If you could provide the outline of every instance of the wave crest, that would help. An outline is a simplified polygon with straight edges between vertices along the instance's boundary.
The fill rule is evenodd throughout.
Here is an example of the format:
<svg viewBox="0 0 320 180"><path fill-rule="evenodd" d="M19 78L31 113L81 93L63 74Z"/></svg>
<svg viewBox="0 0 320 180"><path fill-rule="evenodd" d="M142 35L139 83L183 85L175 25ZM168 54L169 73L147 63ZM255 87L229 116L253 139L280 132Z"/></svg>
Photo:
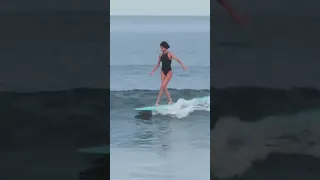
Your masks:
<svg viewBox="0 0 320 180"><path fill-rule="evenodd" d="M110 94L110 109L120 109L129 108L134 109L132 108L154 105L159 91L157 90L128 90L126 91L111 91ZM202 90L180 89L182 90L174 89L169 89L169 91L174 102L175 101L181 99L179 102L180 104L185 100L189 99L205 97L209 95L210 94L210 90ZM163 102L160 104L167 104L165 95L164 94L161 102Z"/></svg>
<svg viewBox="0 0 320 180"><path fill-rule="evenodd" d="M239 118L242 121L257 121L265 117L273 115L281 115L298 113L302 111L311 110L316 109L320 107L320 92L318 89L307 87L287 89L261 88L262 87L235 87L231 88L212 88L211 93L213 94L212 101L212 105L213 107L211 116L213 119L211 125L212 129L220 118L224 116L230 116Z"/></svg>
<svg viewBox="0 0 320 180"><path fill-rule="evenodd" d="M195 98L188 100L182 98L180 99L169 108L164 110L165 109L160 109L155 112L154 111L154 115L160 114L163 115L168 115L173 116L178 118L182 118L186 117L191 113L195 111L205 111L210 112L210 96L204 96L206 97L199 98Z"/></svg>

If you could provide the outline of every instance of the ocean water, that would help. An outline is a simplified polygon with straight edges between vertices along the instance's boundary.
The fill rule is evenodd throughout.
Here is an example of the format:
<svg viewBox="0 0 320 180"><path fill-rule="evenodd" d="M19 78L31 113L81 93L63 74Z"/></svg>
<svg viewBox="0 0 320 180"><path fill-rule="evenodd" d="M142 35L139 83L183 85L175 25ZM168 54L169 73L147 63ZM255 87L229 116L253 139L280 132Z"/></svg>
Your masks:
<svg viewBox="0 0 320 180"><path fill-rule="evenodd" d="M213 57L212 78L211 76L213 97L212 110L211 153L211 170L213 179L244 179L248 180L263 179L293 179L297 180L308 179L319 179L320 155L319 137L320 84L318 78L319 37L318 33L320 28L318 21L320 17L274 15L268 14L254 14L249 25L245 27L240 27L234 24L228 17L220 16L214 16L215 27Z"/></svg>
<svg viewBox="0 0 320 180"><path fill-rule="evenodd" d="M49 13L15 12L1 13L0 46L0 133L0 179L44 179L51 180L62 179L75 180L81 177L95 177L97 173L107 178L106 168L100 173L90 170L93 164L91 156L77 152L77 149L109 144L109 126L107 110L109 106L109 101L107 85L108 80L107 65L106 41L107 33L105 13L93 12L80 12L53 12ZM101 157L99 161L107 162L107 157Z"/></svg>
<svg viewBox="0 0 320 180"><path fill-rule="evenodd" d="M111 99L110 104L110 126L111 180L134 179L174 180L185 179L210 179L210 131L209 127L210 121L210 52L209 17L127 17L111 17L110 48L111 57L110 76ZM171 46L170 50L190 69L184 72L177 62L172 62L173 72L173 77L168 86L169 90L176 105L167 111L151 112L135 112L133 108L154 105L160 85L160 71L156 72L153 78L149 75L156 63L160 50L159 43L165 39ZM161 104L167 104L166 98L164 95Z"/></svg>

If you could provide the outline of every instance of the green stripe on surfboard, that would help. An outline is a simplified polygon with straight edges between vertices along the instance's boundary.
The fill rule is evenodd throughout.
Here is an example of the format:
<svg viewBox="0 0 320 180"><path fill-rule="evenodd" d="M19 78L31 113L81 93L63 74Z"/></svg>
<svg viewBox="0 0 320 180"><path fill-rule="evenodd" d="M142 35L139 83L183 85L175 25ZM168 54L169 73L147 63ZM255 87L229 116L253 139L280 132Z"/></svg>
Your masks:
<svg viewBox="0 0 320 180"><path fill-rule="evenodd" d="M92 154L105 155L110 154L110 150L109 146L103 146L99 147L95 147L80 149L77 150L78 152Z"/></svg>

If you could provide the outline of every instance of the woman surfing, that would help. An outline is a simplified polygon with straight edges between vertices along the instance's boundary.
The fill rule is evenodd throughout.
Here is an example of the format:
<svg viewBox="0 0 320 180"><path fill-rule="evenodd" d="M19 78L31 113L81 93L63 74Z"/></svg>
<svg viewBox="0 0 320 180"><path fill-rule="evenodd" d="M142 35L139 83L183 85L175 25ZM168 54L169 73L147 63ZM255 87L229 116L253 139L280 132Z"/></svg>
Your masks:
<svg viewBox="0 0 320 180"><path fill-rule="evenodd" d="M169 92L167 88L168 84L170 81L172 77L172 72L171 63L173 59L177 61L182 67L185 70L187 70L187 67L182 63L180 59L179 59L172 53L168 50L170 47L170 46L166 41L162 41L160 44L160 47L161 53L158 58L158 61L155 67L150 74L152 76L156 70L157 70L161 62L161 84L159 93L157 98L156 105L157 106L158 106L164 90L169 104L172 104L172 100Z"/></svg>

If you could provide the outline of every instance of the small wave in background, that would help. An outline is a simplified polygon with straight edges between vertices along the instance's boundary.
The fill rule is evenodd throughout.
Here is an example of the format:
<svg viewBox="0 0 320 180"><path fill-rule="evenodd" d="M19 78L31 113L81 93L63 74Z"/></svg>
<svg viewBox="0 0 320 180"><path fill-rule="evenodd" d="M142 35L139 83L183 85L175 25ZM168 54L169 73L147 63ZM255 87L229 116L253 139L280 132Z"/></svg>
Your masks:
<svg viewBox="0 0 320 180"><path fill-rule="evenodd" d="M108 134L109 134L109 115L106 110L108 107L108 90L102 89L79 88L75 89L56 91L47 91L32 93L0 92L0 152L1 166L6 168L1 168L0 178L5 179L20 179L23 177L29 177L35 180L34 167L38 169L37 173L37 177L47 177L50 173L50 177L45 179L55 180L58 175L63 174L70 179L78 179L79 172L91 166L86 160L86 156L78 152L77 149L108 144L109 140ZM41 167L40 171L38 167Z"/></svg>
<svg viewBox="0 0 320 180"><path fill-rule="evenodd" d="M79 147L105 143L108 138L102 136L108 132L108 114L105 109L108 107L108 91L103 89L98 89L81 88L77 89L65 90L48 92L28 93L0 92L0 112L1 116L0 127L2 136L0 137L1 143L0 150L17 150L26 146L37 147L55 146L64 144L71 149Z"/></svg>
<svg viewBox="0 0 320 180"><path fill-rule="evenodd" d="M151 106L155 105L156 99L159 92L159 90L141 90L137 89L135 90L128 90L114 91L110 91L110 108L111 110L122 109L133 109L139 107ZM184 103L183 99L185 100L189 100L195 98L199 98L204 97L203 102L206 102L205 99L209 100L210 99L208 95L210 94L210 90L208 89L199 90L189 89L168 89L172 97L173 101L177 101L181 98L181 103ZM164 94L163 96L160 103L161 104L167 104L166 96ZM196 99L189 101L190 102L195 102L198 100ZM188 101L184 101L187 102L188 104Z"/></svg>

